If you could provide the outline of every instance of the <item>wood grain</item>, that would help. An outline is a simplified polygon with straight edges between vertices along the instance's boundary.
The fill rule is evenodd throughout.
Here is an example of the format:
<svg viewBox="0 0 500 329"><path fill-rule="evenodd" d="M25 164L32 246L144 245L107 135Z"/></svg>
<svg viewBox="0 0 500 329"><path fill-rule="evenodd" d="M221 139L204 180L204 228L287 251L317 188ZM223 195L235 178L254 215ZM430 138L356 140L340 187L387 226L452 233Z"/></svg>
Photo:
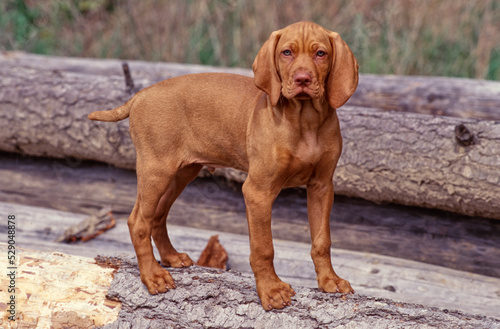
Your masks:
<svg viewBox="0 0 500 329"><path fill-rule="evenodd" d="M72 327L85 328L98 327L117 320L121 303L106 297L115 273L116 269L97 265L94 260L90 258L68 255L57 252L45 252L21 249L18 244L17 252L16 287L16 321L9 321L7 317L6 306L4 302L10 299L7 289L0 290L0 313L2 317L0 321L3 328L67 328ZM9 278L3 274L0 283L2 287L7 287ZM0 260L0 268L7 269L7 258L3 256ZM0 251L6 256L7 244L0 244Z"/></svg>

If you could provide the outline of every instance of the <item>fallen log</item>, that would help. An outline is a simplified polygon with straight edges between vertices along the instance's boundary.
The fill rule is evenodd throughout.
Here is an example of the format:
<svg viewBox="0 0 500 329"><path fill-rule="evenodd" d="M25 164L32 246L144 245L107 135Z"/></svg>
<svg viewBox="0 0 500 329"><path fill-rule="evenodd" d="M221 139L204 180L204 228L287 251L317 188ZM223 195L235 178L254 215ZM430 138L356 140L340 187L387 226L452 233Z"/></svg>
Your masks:
<svg viewBox="0 0 500 329"><path fill-rule="evenodd" d="M182 269L169 269L177 283L177 288L166 293L154 296L150 295L141 283L137 263L128 257L98 257L94 259L55 253L24 250L20 253L17 271L17 289L14 321L9 321L8 305L0 302L1 324L4 328L31 327L35 325L58 328L69 327L93 327L116 328L129 327L132 323L139 328L202 328L206 327L233 328L257 327L262 328L307 328L348 326L378 328L397 326L414 327L465 328L500 328L500 320L490 317L403 303L381 298L372 298L360 295L325 294L309 288L295 287L297 294L293 299L293 304L285 310L266 312L262 309L255 290L254 280L236 272L211 269L196 266ZM6 289L0 292L3 301L10 298ZM2 276L2 286L7 286L7 278ZM0 264L6 265L6 258L0 258ZM6 251L6 244L1 244L0 249Z"/></svg>
<svg viewBox="0 0 500 329"><path fill-rule="evenodd" d="M348 105L394 111L412 112L416 113L493 120L500 120L500 82L493 81L458 78L411 76L388 76L365 74L361 74L358 87L356 92L347 103ZM20 67L59 72L68 72L109 76L114 75L123 77L121 60L76 58L37 55L19 52L6 52L0 55L0 65ZM149 81L145 86L172 77L186 74L213 71L234 73L249 76L254 76L252 70L240 68L225 68L186 64L136 61L129 61L132 78Z"/></svg>
<svg viewBox="0 0 500 329"><path fill-rule="evenodd" d="M336 190L339 194L362 198L377 202L389 202L440 209L470 215L500 219L500 121L491 121L388 112L371 111L363 108L352 108L346 107L339 112L344 142L344 150L335 176ZM466 146L462 140L464 136L456 129L462 126L470 133L470 143Z"/></svg>
<svg viewBox="0 0 500 329"><path fill-rule="evenodd" d="M500 161L500 121L492 121L380 111L367 108L345 106L338 110L344 139L344 148L334 180L337 194L359 197L378 202L389 202L434 208L471 215L500 219L500 177L498 173ZM0 73L0 150L38 156L95 160L101 161L123 168L135 168L135 151L128 132L128 120L115 123L92 122L86 118L90 111L112 109L131 97L121 76L106 76L1 65ZM246 177L244 173L230 169L219 170L215 173L241 183ZM135 85L140 87L149 85L154 82L145 78L136 80Z"/></svg>
<svg viewBox="0 0 500 329"><path fill-rule="evenodd" d="M500 83L495 81L478 80L458 78L412 76L384 76L364 74L360 76L360 81L356 92L347 103L348 105L374 108L383 110L458 117L465 118L474 118L490 120L500 120Z"/></svg>
<svg viewBox="0 0 500 329"><path fill-rule="evenodd" d="M458 311L442 310L411 304L402 303L380 298L372 298L360 295L324 294L315 289L295 287L297 294L293 297L292 305L281 311L264 311L256 294L253 279L242 275L236 272L205 269L194 267L179 270L173 269L172 274L179 284L176 290L155 297L149 296L139 279L139 272L134 263L122 264L108 293L108 297L122 302L122 307L117 321L105 328L119 328L123 325L134 323L139 327L224 328L326 328L348 327L369 328L385 328L393 326L416 327L426 326L444 328L455 328L500 327L500 321L496 319L464 314Z"/></svg>

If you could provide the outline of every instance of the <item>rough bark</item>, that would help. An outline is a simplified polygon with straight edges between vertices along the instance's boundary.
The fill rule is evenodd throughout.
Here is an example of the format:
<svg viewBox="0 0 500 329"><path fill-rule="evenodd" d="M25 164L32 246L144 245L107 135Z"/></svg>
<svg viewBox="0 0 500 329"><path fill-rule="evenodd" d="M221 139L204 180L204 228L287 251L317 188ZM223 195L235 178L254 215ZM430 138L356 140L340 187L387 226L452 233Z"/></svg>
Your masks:
<svg viewBox="0 0 500 329"><path fill-rule="evenodd" d="M11 152L17 152L37 156L46 156L60 158L69 157L100 160L120 167L133 168L135 164L135 151L128 130L128 120L109 125L95 124L86 117L92 109L111 109L129 99L131 95L126 92L122 77L112 76L90 75L75 73L31 69L20 67L0 66L0 149Z"/></svg>
<svg viewBox="0 0 500 329"><path fill-rule="evenodd" d="M341 127L344 138L344 150L335 176L336 192L343 195L359 197L378 202L390 202L441 209L471 215L500 219L500 121L487 121L390 112L378 112L360 108L346 108L340 110ZM456 127L463 125L473 134L473 141L468 147L457 140Z"/></svg>
<svg viewBox="0 0 500 329"><path fill-rule="evenodd" d="M360 197L377 202L389 202L428 207L491 218L500 219L500 176L498 172L500 160L500 122L380 111L366 108L346 106L338 110L344 138L344 151L335 176L336 192L343 195ZM107 76L2 65L0 73L0 149L11 152L19 152L35 156L70 157L102 161L124 168L133 168L135 163L135 151L128 132L128 120L115 123L92 122L85 117L92 111L110 109L125 102L131 96L126 90L122 76ZM245 174L230 169L217 173L240 183L245 179ZM139 79L134 83L139 88L154 83L149 79ZM463 124L473 137L469 138L456 128Z"/></svg>
<svg viewBox="0 0 500 329"><path fill-rule="evenodd" d="M466 118L475 118L491 120L500 120L500 83L495 81L478 80L455 78L412 76L383 76L366 74L361 76L357 91L349 101L348 105L374 108L378 109L436 115L442 115Z"/></svg>
<svg viewBox="0 0 500 329"><path fill-rule="evenodd" d="M500 319L435 308L397 302L388 299L364 297L360 295L348 296L319 293L316 289L296 287L297 294L293 299L293 305L281 311L264 312L256 293L253 279L235 272L218 270L194 266L182 269L169 269L177 283L177 288L166 293L153 296L149 294L140 280L138 268L135 261L126 257L97 257L94 261L90 258L54 253L23 250L19 257L16 302L16 321L8 321L7 303L0 304L0 326L7 328L15 328L41 326L55 328L160 328L316 328L343 328L348 327L371 328L500 328ZM0 292L3 300L10 298L5 290ZM2 286L7 286L8 277L2 278ZM3 244L0 249L5 251L7 245ZM7 262L2 259L0 264Z"/></svg>
<svg viewBox="0 0 500 329"><path fill-rule="evenodd" d="M266 312L262 308L256 293L253 279L231 271L222 271L199 267L170 270L177 283L177 288L164 294L150 296L140 281L137 266L131 262L123 262L106 296L123 304L116 322L105 326L105 328L163 328L167 327L184 328L342 328L350 327L361 328L487 328L500 328L500 321L490 318L465 314L455 311L442 310L415 305L395 302L387 299L373 298L357 295L351 296L321 293L314 289L295 287L297 294L293 299L293 305L283 310Z"/></svg>
<svg viewBox="0 0 500 329"><path fill-rule="evenodd" d="M354 106L367 107L379 109L468 118L477 118L493 120L500 120L500 82L492 81L457 78L402 76L388 76L361 74L357 90L347 104ZM51 57L15 52L0 54L0 65L6 65L53 71L103 75L107 76L112 75L123 76L120 60L55 57ZM221 71L253 76L252 70L239 68L223 68L195 65L186 65L174 63L155 63L139 61L129 61L133 79L146 79L153 83L175 76L192 73L212 71Z"/></svg>

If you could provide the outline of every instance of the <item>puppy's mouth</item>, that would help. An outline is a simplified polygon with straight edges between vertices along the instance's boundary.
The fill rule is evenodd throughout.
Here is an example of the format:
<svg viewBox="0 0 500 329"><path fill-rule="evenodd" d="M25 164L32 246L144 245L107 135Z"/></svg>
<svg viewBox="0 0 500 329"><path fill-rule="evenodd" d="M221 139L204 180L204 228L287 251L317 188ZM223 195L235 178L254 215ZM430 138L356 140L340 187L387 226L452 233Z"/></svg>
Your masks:
<svg viewBox="0 0 500 329"><path fill-rule="evenodd" d="M305 87L296 87L291 93L290 98L294 98L300 100L304 100L313 98L317 97L317 93L313 90L309 88Z"/></svg>
<svg viewBox="0 0 500 329"><path fill-rule="evenodd" d="M306 100L314 99L322 97L322 95L321 91L317 88L312 88L309 86L298 86L294 85L296 86L291 86L282 90L284 96L289 99Z"/></svg>
<svg viewBox="0 0 500 329"><path fill-rule="evenodd" d="M301 91L303 92L299 92L294 98L299 99L309 99L311 98L311 94L310 96L307 92Z"/></svg>

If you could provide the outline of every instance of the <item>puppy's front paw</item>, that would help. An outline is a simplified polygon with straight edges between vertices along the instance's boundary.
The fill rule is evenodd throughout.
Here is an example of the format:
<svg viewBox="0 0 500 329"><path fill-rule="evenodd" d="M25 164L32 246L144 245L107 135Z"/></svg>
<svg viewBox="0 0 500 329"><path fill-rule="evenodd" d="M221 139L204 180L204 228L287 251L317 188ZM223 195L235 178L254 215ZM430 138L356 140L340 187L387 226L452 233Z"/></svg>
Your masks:
<svg viewBox="0 0 500 329"><path fill-rule="evenodd" d="M291 297L295 295L295 291L291 287L290 285L278 279L275 281L262 283L258 284L257 290L262 304L263 308L267 311L274 309L281 309L291 304Z"/></svg>
<svg viewBox="0 0 500 329"><path fill-rule="evenodd" d="M150 294L155 295L159 293L163 293L171 289L176 288L175 283L171 275L167 270L163 268L157 263L156 266L152 266L149 270L141 271L141 280L146 286Z"/></svg>
<svg viewBox="0 0 500 329"><path fill-rule="evenodd" d="M342 279L338 277L333 277L331 278L326 278L319 280L318 281L318 286L319 290L323 292L336 293L342 293L346 294L350 293L354 294L354 291L350 284L347 280Z"/></svg>

